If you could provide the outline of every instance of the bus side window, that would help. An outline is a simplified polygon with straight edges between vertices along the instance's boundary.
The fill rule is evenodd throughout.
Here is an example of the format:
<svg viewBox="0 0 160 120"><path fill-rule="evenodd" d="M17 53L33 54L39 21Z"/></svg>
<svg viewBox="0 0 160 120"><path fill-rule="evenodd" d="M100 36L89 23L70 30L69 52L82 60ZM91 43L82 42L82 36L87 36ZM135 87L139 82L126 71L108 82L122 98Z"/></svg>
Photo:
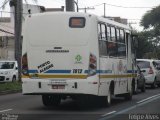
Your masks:
<svg viewBox="0 0 160 120"><path fill-rule="evenodd" d="M102 40L106 40L106 25L105 24L101 24L101 30Z"/></svg>
<svg viewBox="0 0 160 120"><path fill-rule="evenodd" d="M111 27L111 41L116 41L116 36L115 31L115 27Z"/></svg>
<svg viewBox="0 0 160 120"><path fill-rule="evenodd" d="M99 40L99 51L101 56L106 56L107 54L107 44L106 37L106 33L107 29L106 31L106 25L102 23L99 23L98 26L99 31L98 29L98 34L99 38L98 36Z"/></svg>
<svg viewBox="0 0 160 120"><path fill-rule="evenodd" d="M116 29L116 33L117 37L116 35L117 39L118 53L118 57L126 57L127 52L126 48L125 39L124 30L120 29Z"/></svg>
<svg viewBox="0 0 160 120"><path fill-rule="evenodd" d="M117 43L113 42L108 42L107 47L108 53L110 57L117 57Z"/></svg>
<svg viewBox="0 0 160 120"><path fill-rule="evenodd" d="M107 26L107 40L110 40L111 38L111 30L109 26Z"/></svg>
<svg viewBox="0 0 160 120"><path fill-rule="evenodd" d="M99 23L98 26L98 39L101 39L101 27Z"/></svg>
<svg viewBox="0 0 160 120"><path fill-rule="evenodd" d="M125 43L125 37L124 30L120 29L120 42Z"/></svg>
<svg viewBox="0 0 160 120"><path fill-rule="evenodd" d="M126 57L126 45L124 44L118 43L118 56L121 57Z"/></svg>
<svg viewBox="0 0 160 120"><path fill-rule="evenodd" d="M117 43L118 42L120 42L120 31L117 27L116 32Z"/></svg>

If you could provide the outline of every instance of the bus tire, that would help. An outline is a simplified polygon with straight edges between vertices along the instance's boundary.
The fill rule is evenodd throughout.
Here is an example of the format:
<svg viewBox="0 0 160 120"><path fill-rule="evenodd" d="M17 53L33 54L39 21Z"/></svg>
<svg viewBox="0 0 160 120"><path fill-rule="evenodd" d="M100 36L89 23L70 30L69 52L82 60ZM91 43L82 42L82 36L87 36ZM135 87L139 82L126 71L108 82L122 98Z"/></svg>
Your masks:
<svg viewBox="0 0 160 120"><path fill-rule="evenodd" d="M108 94L109 95L101 98L103 102L102 102L105 107L110 107L111 105L111 95L112 97L111 93L111 89L109 89Z"/></svg>
<svg viewBox="0 0 160 120"><path fill-rule="evenodd" d="M107 102L106 100L106 105L107 107L111 106L111 98L112 94L111 93L111 89L109 89L107 99L106 97Z"/></svg>
<svg viewBox="0 0 160 120"><path fill-rule="evenodd" d="M51 106L58 106L59 105L61 101L61 97L57 95L42 95L42 99L43 105L48 107Z"/></svg>

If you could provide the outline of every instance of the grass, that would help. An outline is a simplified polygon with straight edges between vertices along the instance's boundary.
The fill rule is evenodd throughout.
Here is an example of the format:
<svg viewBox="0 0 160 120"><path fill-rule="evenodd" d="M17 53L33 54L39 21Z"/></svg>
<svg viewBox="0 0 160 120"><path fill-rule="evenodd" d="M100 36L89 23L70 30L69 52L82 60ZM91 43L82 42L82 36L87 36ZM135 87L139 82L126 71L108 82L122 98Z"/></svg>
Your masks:
<svg viewBox="0 0 160 120"><path fill-rule="evenodd" d="M0 83L0 92L3 91L7 91L12 90L10 91L21 90L22 88L22 83L20 82L9 82L7 83Z"/></svg>

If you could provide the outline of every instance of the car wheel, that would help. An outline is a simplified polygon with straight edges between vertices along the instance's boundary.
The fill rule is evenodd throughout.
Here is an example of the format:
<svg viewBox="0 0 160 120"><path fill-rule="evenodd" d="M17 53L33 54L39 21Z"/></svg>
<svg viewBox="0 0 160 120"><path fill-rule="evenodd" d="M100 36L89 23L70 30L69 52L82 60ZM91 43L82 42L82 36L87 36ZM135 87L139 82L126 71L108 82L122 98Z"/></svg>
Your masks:
<svg viewBox="0 0 160 120"><path fill-rule="evenodd" d="M12 82L15 82L16 81L16 77L14 75L12 78Z"/></svg>
<svg viewBox="0 0 160 120"><path fill-rule="evenodd" d="M156 87L156 77L154 81L151 86L154 90Z"/></svg>
<svg viewBox="0 0 160 120"><path fill-rule="evenodd" d="M145 83L141 89L142 92L145 92L146 90L145 85Z"/></svg>

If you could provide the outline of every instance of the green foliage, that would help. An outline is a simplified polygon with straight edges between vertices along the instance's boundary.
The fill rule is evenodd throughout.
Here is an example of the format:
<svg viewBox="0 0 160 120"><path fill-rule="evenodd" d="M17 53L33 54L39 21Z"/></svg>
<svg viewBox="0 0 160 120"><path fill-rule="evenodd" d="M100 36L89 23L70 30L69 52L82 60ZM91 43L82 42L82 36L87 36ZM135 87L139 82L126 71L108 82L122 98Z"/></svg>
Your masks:
<svg viewBox="0 0 160 120"><path fill-rule="evenodd" d="M142 32L138 33L138 39L137 37L138 43L138 47L136 51L138 52L136 52L137 54L137 58L144 58L144 55L149 52L152 52L154 47L153 46L152 42L149 41L150 38L151 40L150 34L152 33L148 32L144 31L146 32Z"/></svg>
<svg viewBox="0 0 160 120"><path fill-rule="evenodd" d="M139 52L141 53L137 55L139 56L137 57L150 58L156 58L160 59L160 47L159 49L160 45L160 6L158 6L149 11L145 14L144 15L141 20L141 25L145 28L143 29L148 29L148 31L146 31L139 33L139 42L140 40L139 50L143 50Z"/></svg>
<svg viewBox="0 0 160 120"><path fill-rule="evenodd" d="M4 91L11 90L12 91L17 90L21 90L22 88L21 82L9 82L5 83L0 83L0 91Z"/></svg>
<svg viewBox="0 0 160 120"><path fill-rule="evenodd" d="M141 24L145 29L153 27L154 28L158 28L156 27L160 28L160 6L158 6L149 11L142 17Z"/></svg>

